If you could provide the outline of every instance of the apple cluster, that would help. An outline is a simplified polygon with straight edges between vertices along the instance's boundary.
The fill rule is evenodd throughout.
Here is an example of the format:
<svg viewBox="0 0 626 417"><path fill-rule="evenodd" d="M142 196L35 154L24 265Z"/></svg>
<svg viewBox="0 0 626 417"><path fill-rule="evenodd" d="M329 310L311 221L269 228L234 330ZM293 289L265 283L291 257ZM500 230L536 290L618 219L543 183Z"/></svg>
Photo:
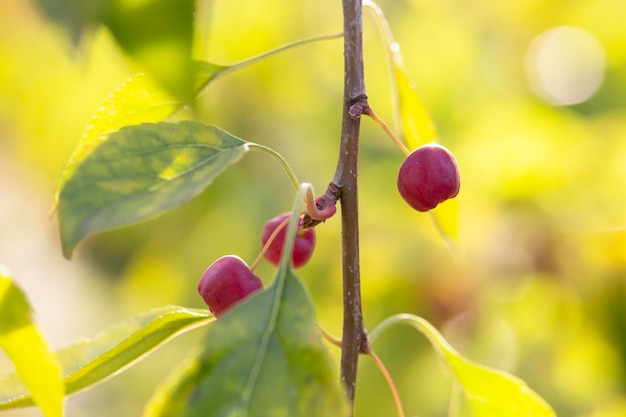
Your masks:
<svg viewBox="0 0 626 417"><path fill-rule="evenodd" d="M431 143L420 147L408 155L401 165L397 179L397 188L403 199L415 210L425 212L435 208L438 204L457 195L460 188L460 177L458 165L452 153L441 145ZM198 291L215 317L219 317L233 306L263 287L262 281L240 257L233 255L227 255L216 260L203 273L198 285ZM292 213L287 212L268 220L264 225L261 237L261 252L266 260L277 267L280 263L286 239L288 223ZM291 256L291 265L295 268L300 268L308 262L312 255L316 240L315 230L311 227L303 227L303 215L298 218L297 232ZM335 198L328 201L323 197L315 200L315 206L310 207L307 216L317 221L323 221L335 214Z"/></svg>
<svg viewBox="0 0 626 417"><path fill-rule="evenodd" d="M200 279L198 286L198 291L210 310L218 318L233 306L263 287L262 281L240 257L233 255L227 255L216 260L205 270ZM285 243L287 232L287 226L291 213L287 212L268 220L264 226L261 238L261 250L265 259L275 266L279 265ZM315 246L316 236L314 228L302 228L302 216L299 216L297 232L291 257L292 266L297 269L307 263L311 257Z"/></svg>

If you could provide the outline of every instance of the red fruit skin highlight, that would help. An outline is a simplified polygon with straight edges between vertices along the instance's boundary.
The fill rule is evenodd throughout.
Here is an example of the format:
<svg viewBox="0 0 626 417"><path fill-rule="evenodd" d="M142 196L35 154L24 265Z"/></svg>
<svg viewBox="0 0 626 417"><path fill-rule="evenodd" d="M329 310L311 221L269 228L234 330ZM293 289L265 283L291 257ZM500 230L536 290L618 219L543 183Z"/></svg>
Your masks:
<svg viewBox="0 0 626 417"><path fill-rule="evenodd" d="M301 225L302 217L300 217L292 255L293 268L299 268L308 262L312 255L315 246L316 238L315 229L309 228L302 230ZM264 255L265 259L277 267L279 264L286 238L288 224L280 230L268 248ZM261 244L262 248L268 241L274 230L288 218L292 215L291 211L277 216L267 221L262 232Z"/></svg>
<svg viewBox="0 0 626 417"><path fill-rule="evenodd" d="M215 317L219 317L232 307L253 293L263 288L263 284L259 277L255 275L241 258L233 255L227 255L216 260L206 269L202 275L198 285L198 291Z"/></svg>
<svg viewBox="0 0 626 417"><path fill-rule="evenodd" d="M398 190L403 199L414 209L421 212L425 212L434 208L440 203L457 195L460 189L460 175L458 165L452 153L442 146L434 143L419 147L408 156L401 165L398 175L397 184Z"/></svg>

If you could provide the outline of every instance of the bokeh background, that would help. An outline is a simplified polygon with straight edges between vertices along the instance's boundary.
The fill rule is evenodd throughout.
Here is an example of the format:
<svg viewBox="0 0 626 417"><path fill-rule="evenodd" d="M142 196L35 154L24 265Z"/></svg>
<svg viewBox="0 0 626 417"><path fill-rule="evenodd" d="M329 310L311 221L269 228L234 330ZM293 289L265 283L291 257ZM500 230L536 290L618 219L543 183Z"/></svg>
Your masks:
<svg viewBox="0 0 626 417"><path fill-rule="evenodd" d="M462 172L462 189L458 199L458 235L452 252L427 215L413 212L396 193L396 174L403 156L373 122L363 119L360 170L362 285L366 326L371 328L391 314L405 312L421 315L437 326L454 346L471 359L515 373L550 402L560 416L609 417L626 416L626 12L621 0L534 1L380 0L404 56L405 65L437 125L441 142L455 153ZM263 222L290 208L295 194L280 167L263 154L248 154L195 200L156 219L93 237L80 246L71 262L62 258L56 217L50 215L55 182L94 110L135 70L106 29L95 27L78 43L69 38L63 27L48 20L30 0L3 0L0 15L0 262L8 266L31 300L39 324L54 347L97 332L111 322L166 304L204 307L195 289L202 271L217 257L234 252L250 262L256 257ZM215 124L242 138L273 147L285 156L300 178L323 190L335 171L341 116L343 64L342 40L330 40L291 50L219 80L202 96L196 118ZM204 42L199 54L215 63L231 63L297 39L342 30L340 1L215 1L196 24ZM451 381L423 337L407 326L386 331L374 347L396 380L408 416L446 416ZM124 373L67 400L67 416L138 416L153 389L202 338L201 329L176 339ZM336 335L341 333L340 227L336 218L318 227L318 246L313 258L299 273L311 292L321 324ZM392 123L389 73L384 46L371 15L364 15L366 81L371 104L382 117ZM362 358L357 389L357 417L395 415L387 384L370 360ZM264 262L257 271L269 283L275 270ZM4 412L7 417L40 415L32 409Z"/></svg>

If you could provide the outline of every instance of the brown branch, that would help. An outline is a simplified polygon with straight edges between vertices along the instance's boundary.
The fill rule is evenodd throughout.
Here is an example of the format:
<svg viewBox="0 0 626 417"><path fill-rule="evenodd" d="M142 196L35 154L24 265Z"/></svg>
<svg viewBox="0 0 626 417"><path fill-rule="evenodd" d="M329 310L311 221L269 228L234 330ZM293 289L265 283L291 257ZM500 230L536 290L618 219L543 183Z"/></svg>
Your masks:
<svg viewBox="0 0 626 417"><path fill-rule="evenodd" d="M337 168L331 184L340 190L342 225L343 297L344 309L341 366L341 379L344 384L349 400L354 403L358 360L359 354L367 344L366 334L364 329L361 305L359 244L358 227L358 197L357 188L359 135L360 131L360 115L368 108L364 82L362 35L362 7L361 0L343 0L344 32L344 101L340 150Z"/></svg>

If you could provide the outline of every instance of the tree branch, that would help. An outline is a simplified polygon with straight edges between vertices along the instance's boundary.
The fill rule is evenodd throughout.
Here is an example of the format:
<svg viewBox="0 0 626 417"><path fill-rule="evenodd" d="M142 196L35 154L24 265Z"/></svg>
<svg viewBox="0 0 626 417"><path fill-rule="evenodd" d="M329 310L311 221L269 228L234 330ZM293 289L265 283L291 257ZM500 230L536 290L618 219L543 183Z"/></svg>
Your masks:
<svg viewBox="0 0 626 417"><path fill-rule="evenodd" d="M362 9L361 0L343 0L344 32L344 101L340 150L337 168L331 185L336 186L339 190L342 217L343 289L344 315L342 344L341 377L349 399L353 404L355 395L358 358L367 342L361 308L358 221L358 197L357 188L359 135L360 131L360 116L367 107L367 98L365 93L362 39Z"/></svg>

